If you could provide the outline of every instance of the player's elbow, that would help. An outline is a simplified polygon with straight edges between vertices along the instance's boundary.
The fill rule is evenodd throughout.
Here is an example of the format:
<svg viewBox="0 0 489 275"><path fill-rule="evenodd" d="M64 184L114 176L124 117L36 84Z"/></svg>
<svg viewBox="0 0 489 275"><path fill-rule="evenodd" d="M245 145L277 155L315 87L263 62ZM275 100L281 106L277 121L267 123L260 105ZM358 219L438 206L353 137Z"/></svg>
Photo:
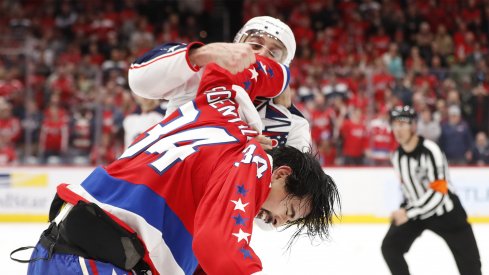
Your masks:
<svg viewBox="0 0 489 275"><path fill-rule="evenodd" d="M195 235L192 244L193 250L199 264L205 272L207 274L215 274L219 273L218 268L222 261L222 256L226 255L223 252L223 248L220 244L220 241L216 238L214 234L204 232L200 232Z"/></svg>
<svg viewBox="0 0 489 275"><path fill-rule="evenodd" d="M222 240L222 237L220 237L216 234L202 232L194 236L193 243L193 250L199 264L206 274L218 275L233 274L245 274L237 262L234 261L228 248Z"/></svg>
<svg viewBox="0 0 489 275"><path fill-rule="evenodd" d="M146 71L146 68L141 68L137 69L130 69L128 73L128 83L130 88L135 94L144 98L154 99L158 99L162 98L161 92L162 91L158 89L159 85L155 85L154 80L152 81L149 77L145 75Z"/></svg>

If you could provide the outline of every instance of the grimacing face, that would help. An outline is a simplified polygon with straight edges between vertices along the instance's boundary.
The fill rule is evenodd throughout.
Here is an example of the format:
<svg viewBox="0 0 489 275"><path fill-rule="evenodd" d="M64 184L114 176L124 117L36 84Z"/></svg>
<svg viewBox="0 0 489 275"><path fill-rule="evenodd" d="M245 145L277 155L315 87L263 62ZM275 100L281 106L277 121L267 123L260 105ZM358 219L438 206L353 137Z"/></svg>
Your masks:
<svg viewBox="0 0 489 275"><path fill-rule="evenodd" d="M284 225L288 222L291 222L303 218L308 215L310 211L310 207L306 199L302 199L302 200L296 197L292 197L285 191L285 183L287 176L291 174L291 168L287 166L279 166L272 174L271 191L262 206L257 216L265 222L270 223L275 227L279 227Z"/></svg>
<svg viewBox="0 0 489 275"><path fill-rule="evenodd" d="M253 52L262 56L265 56L274 60L280 63L283 63L287 55L287 51L284 45L278 40L264 33L259 33L255 34L252 34L246 37L243 42L251 45Z"/></svg>

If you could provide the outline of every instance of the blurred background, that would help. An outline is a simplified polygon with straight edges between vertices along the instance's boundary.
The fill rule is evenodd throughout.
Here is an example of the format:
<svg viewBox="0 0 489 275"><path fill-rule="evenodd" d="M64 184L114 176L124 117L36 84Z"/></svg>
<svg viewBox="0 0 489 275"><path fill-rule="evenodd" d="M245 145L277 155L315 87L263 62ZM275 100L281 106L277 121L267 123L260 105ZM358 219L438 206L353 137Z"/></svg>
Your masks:
<svg viewBox="0 0 489 275"><path fill-rule="evenodd" d="M24 274L27 266L8 260L9 252L21 246L34 244L46 226L48 209L58 183L80 183L91 171L93 166L112 162L124 151L124 121L145 108L153 108L163 116L166 102L143 103L131 94L127 80L128 68L135 59L158 44L170 42L231 42L242 24L254 16L267 15L281 19L293 29L297 43L297 54L290 67L293 101L310 122L314 146L326 171L337 181L342 197L343 207L341 223L334 228L330 242L313 245L306 239L300 240L297 250L288 255L284 250L289 233L270 235L257 230L253 240L271 274L389 274L380 253L380 243L388 227L390 212L397 208L401 197L398 179L389 163L389 155L396 147L388 122L387 110L398 104L411 104L418 112L418 130L420 134L438 143L452 166L453 184L465 207L473 224L483 263L483 274L489 274L489 168L489 67L489 0L174 0L0 0L0 234L0 269L8 274ZM427 231L406 256L414 274L457 274L450 252L440 238Z"/></svg>
<svg viewBox="0 0 489 275"><path fill-rule="evenodd" d="M111 163L124 149L124 120L129 114L141 112L127 85L128 66L141 54L159 44L174 41L231 42L242 24L254 16L269 15L283 20L294 30L298 47L296 56L291 65L293 101L311 123L313 141L324 166L347 165L383 166L389 164L388 155L396 146L387 122L387 110L397 104L412 104L419 112L418 129L422 135L439 143L451 165L487 165L489 161L488 39L489 35L489 0L321 0L229 0L108 0L104 1L30 0L0 0L0 165L24 164L93 165ZM164 114L164 101L159 111Z"/></svg>

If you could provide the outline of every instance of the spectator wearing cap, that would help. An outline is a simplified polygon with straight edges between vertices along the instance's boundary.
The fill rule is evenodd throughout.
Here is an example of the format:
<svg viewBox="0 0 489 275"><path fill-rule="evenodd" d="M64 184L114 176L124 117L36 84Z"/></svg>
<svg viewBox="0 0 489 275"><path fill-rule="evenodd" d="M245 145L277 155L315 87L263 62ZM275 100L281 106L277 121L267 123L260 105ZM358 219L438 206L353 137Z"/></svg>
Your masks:
<svg viewBox="0 0 489 275"><path fill-rule="evenodd" d="M473 138L468 124L462 119L460 107L456 105L451 105L448 109L448 121L442 124L442 131L439 142L440 147L444 152L450 164L461 164L459 165L467 164L467 160L471 159L471 150L473 146Z"/></svg>

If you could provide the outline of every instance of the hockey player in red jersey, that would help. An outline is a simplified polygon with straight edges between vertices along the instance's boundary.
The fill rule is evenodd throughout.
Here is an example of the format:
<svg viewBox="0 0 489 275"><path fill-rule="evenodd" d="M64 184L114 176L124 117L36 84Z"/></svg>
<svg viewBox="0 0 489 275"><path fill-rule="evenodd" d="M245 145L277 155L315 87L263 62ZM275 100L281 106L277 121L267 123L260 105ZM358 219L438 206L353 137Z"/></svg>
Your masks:
<svg viewBox="0 0 489 275"><path fill-rule="evenodd" d="M178 108L161 122L139 136L120 158L106 167L98 167L80 184L60 185L50 211L51 226L44 232L31 258L28 274L67 274L73 271L88 274L144 274L148 270L155 274L191 274L195 272L210 274L259 274L262 269L261 261L249 245L255 216L274 227L297 225L297 234L303 230L310 236L326 237L339 199L335 183L322 169L314 156L287 146L265 152L254 138L259 133L241 118L247 115L240 103L258 96L274 96L281 93L287 85L288 77L287 68L264 57L256 56L256 62L244 71L234 75L214 64L206 67L196 98Z"/></svg>

